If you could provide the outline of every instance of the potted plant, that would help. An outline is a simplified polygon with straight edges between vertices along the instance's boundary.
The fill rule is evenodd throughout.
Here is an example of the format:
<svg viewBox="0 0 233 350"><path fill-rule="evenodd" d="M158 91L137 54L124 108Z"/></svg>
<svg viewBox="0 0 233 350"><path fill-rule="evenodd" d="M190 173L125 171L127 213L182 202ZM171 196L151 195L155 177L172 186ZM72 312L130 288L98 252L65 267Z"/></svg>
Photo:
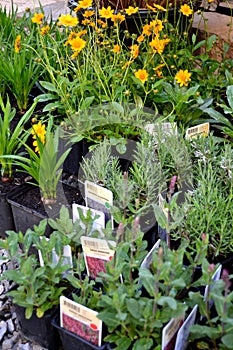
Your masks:
<svg viewBox="0 0 233 350"><path fill-rule="evenodd" d="M176 228L172 234L173 238L184 237L189 240L189 245L190 249L194 249L196 242L201 241L204 236L208 246L208 252L207 254L209 262L221 262L222 264L229 262L231 266L233 264L227 259L231 257L232 247L232 232L231 228L232 206L232 191L231 162L232 146L229 144L220 144L216 143L211 145L211 140L204 139L199 142L194 140L195 154L199 161L193 165L194 183L192 191L186 193L185 200L181 208L177 207L174 211L174 217L180 214L184 219L180 222L180 226Z"/></svg>
<svg viewBox="0 0 233 350"><path fill-rule="evenodd" d="M12 10L11 14L7 14L6 11L1 11L2 33L5 33L1 37L1 45L3 49L0 54L1 65L0 70L0 76L6 87L7 92L16 103L19 111L23 113L27 110L31 103L30 94L43 71L36 61L33 51L28 47L36 43L33 29L31 25L31 16L25 13L21 16L17 16L17 10L14 10L12 5Z"/></svg>
<svg viewBox="0 0 233 350"><path fill-rule="evenodd" d="M79 18L83 20L82 15L86 8L93 10L96 12L99 18L105 18L106 13L106 19L110 19L114 22L114 18L120 22L120 28L122 32L125 30L132 34L139 34L143 25L150 21L158 18L163 20L165 19L172 23L175 29L179 24L179 29L183 29L187 28L187 23L179 14L179 10L183 11L183 6L189 10L186 15L192 15L193 9L197 9L200 5L200 1L192 1L188 2L182 1L173 1L169 3L166 0L161 2L147 1L141 0L134 3L130 1L110 1L106 0L100 1L89 1L88 4L72 0L67 3L68 5L73 11L77 13ZM181 27L180 22L184 22Z"/></svg>
<svg viewBox="0 0 233 350"><path fill-rule="evenodd" d="M4 156L12 161L32 178L31 182L17 188L8 198L8 202L11 204L15 220L16 229L24 231L29 227L33 228L33 224L38 224L40 220L46 217L52 217L58 215L60 208L62 204L70 205L75 199L78 203L81 199L76 189L68 188L60 182L62 171L62 165L71 148L65 149L60 149L60 144L59 127L53 132L53 122L51 118L46 126L40 122L32 126L33 142L33 148L23 143L28 155L26 158L18 155ZM26 194L30 192L30 196L29 203L24 202ZM34 208L31 199L35 195L35 204ZM20 198L24 201L20 203Z"/></svg>
<svg viewBox="0 0 233 350"><path fill-rule="evenodd" d="M0 106L1 110L0 121L0 163L1 169L0 192L0 202L1 206L0 215L0 233L4 236L6 229L14 229L14 221L12 215L11 209L6 199L6 197L18 182L13 178L19 176L13 163L13 160L9 157L14 156L19 156L25 153L19 140L20 138L22 143L25 143L28 137L25 129L25 125L30 119L36 106L38 101L36 100L30 108L14 126L16 111L11 105L9 96L8 95L5 104L4 101L0 94Z"/></svg>
<svg viewBox="0 0 233 350"><path fill-rule="evenodd" d="M12 260L15 269L5 271L1 276L1 280L5 279L14 282L14 287L7 293L12 299L23 335L28 339L35 341L44 347L51 349L57 349L57 345L51 324L51 318L59 302L59 296L67 290L69 290L69 285L65 279L65 273L68 273L72 267L70 262L64 256L64 248L70 241L65 236L58 233L52 233L49 240L44 235L47 219L41 221L39 225L27 230L26 233L11 231L7 231L7 238L0 242L1 247L8 251L8 259ZM39 260L38 251L41 257ZM57 260L54 260L56 256Z"/></svg>
<svg viewBox="0 0 233 350"><path fill-rule="evenodd" d="M207 349L232 349L232 344L231 340L232 336L232 328L231 324L232 314L232 296L233 298L231 283L231 276L227 270L223 269L221 277L219 280L213 280L213 276L215 269L213 265L206 264L205 271L206 292L204 296L197 292L190 292L189 297L191 305L197 304L199 308L199 317L197 323L190 328L189 342L188 349L198 348Z"/></svg>
<svg viewBox="0 0 233 350"><path fill-rule="evenodd" d="M81 275L81 269L79 269L78 276L71 275L67 277L72 285L77 289L78 293L71 298L78 303L93 308L98 312L98 318L102 320L107 328L108 334L103 340L112 343L112 348L141 348L145 346L149 349L162 344L162 329L173 317L177 318L184 314L187 307L184 301L188 293L183 291L192 287L192 270L194 265L187 268L183 262L187 244L183 244L177 251L168 249L164 244L151 254L150 263L146 267L142 263L147 255L147 245L143 238L143 234L140 230L138 217L129 229L120 224L116 236L117 243L114 255L110 262L106 262L104 271L98 273L95 281L87 277L83 279ZM54 326L58 329L62 339L64 348L69 350L82 345L86 349L98 349L90 344L81 345L82 339L61 327L58 316L57 315L53 321Z"/></svg>

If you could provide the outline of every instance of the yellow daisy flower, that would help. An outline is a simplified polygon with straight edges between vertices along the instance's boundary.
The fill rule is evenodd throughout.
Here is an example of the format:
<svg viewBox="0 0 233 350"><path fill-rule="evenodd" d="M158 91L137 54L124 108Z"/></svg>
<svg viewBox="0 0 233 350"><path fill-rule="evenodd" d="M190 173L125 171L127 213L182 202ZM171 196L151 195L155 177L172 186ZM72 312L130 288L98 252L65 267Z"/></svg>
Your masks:
<svg viewBox="0 0 233 350"><path fill-rule="evenodd" d="M43 27L42 27L40 31L41 33L41 35L46 35L50 29L50 27L51 26L47 25Z"/></svg>
<svg viewBox="0 0 233 350"><path fill-rule="evenodd" d="M41 24L44 17L44 14L42 13L34 13L34 15L31 20L32 22L37 24Z"/></svg>
<svg viewBox="0 0 233 350"><path fill-rule="evenodd" d="M86 41L79 37L76 37L69 41L70 47L71 45L71 49L75 52L79 52L78 53L85 47L86 43Z"/></svg>
<svg viewBox="0 0 233 350"><path fill-rule="evenodd" d="M145 24L143 27L142 35L145 35L150 36L151 34L151 28L149 24Z"/></svg>
<svg viewBox="0 0 233 350"><path fill-rule="evenodd" d="M35 152L40 153L39 150L37 138L39 138L42 143L45 144L45 137L46 135L45 124L42 124L41 121L36 124L33 125L31 133L33 135L32 138L36 141L33 141L33 145L35 148Z"/></svg>
<svg viewBox="0 0 233 350"><path fill-rule="evenodd" d="M87 18L92 16L96 13L95 12L94 10L86 10L83 14L83 16Z"/></svg>
<svg viewBox="0 0 233 350"><path fill-rule="evenodd" d="M114 23L115 26L117 23L123 23L121 22L125 21L125 15L123 15L120 13L116 14L113 14L111 17L111 19Z"/></svg>
<svg viewBox="0 0 233 350"><path fill-rule="evenodd" d="M162 54L166 45L170 42L170 39L160 39L157 37L155 37L149 44L153 49L155 53Z"/></svg>
<svg viewBox="0 0 233 350"><path fill-rule="evenodd" d="M131 46L130 47L131 52L130 50L130 52L133 57L133 59L136 59L138 56L140 51L139 50L139 45L135 44Z"/></svg>
<svg viewBox="0 0 233 350"><path fill-rule="evenodd" d="M152 5L157 9L161 11L167 11L163 6L156 4Z"/></svg>
<svg viewBox="0 0 233 350"><path fill-rule="evenodd" d="M126 14L129 16L131 16L133 14L137 13L139 9L138 7L129 6L127 9L125 9Z"/></svg>
<svg viewBox="0 0 233 350"><path fill-rule="evenodd" d="M99 19L98 18L97 23L101 25L102 28L106 28L107 24L105 21Z"/></svg>
<svg viewBox="0 0 233 350"><path fill-rule="evenodd" d="M115 44L112 50L114 53L119 54L120 52L120 48L121 50L120 45L116 44Z"/></svg>
<svg viewBox="0 0 233 350"><path fill-rule="evenodd" d="M145 38L144 35L140 35L137 39L137 43L138 41L139 43L144 41Z"/></svg>
<svg viewBox="0 0 233 350"><path fill-rule="evenodd" d="M69 14L65 15L61 15L58 19L59 21L58 25L63 25L68 27L71 26L76 26L78 24L78 20L77 17L74 17Z"/></svg>
<svg viewBox="0 0 233 350"><path fill-rule="evenodd" d="M78 7L81 9L85 9L92 6L92 0L80 0L78 3Z"/></svg>
<svg viewBox="0 0 233 350"><path fill-rule="evenodd" d="M14 48L16 53L19 53L21 48L21 35L17 35L16 40L15 38Z"/></svg>
<svg viewBox="0 0 233 350"><path fill-rule="evenodd" d="M157 34L162 31L162 30L164 27L162 21L158 19L154 20L149 23L151 29L153 29L153 31L156 35Z"/></svg>
<svg viewBox="0 0 233 350"><path fill-rule="evenodd" d="M182 14L188 17L188 16L192 15L193 11L190 7L189 5L185 4L181 6L180 11Z"/></svg>
<svg viewBox="0 0 233 350"><path fill-rule="evenodd" d="M191 80L191 73L188 72L188 70L179 70L179 72L175 75L175 79L176 81L180 86L180 87L184 86L188 86L188 84Z"/></svg>
<svg viewBox="0 0 233 350"><path fill-rule="evenodd" d="M140 69L134 73L135 77L139 79L142 83L146 82L148 79L148 74L146 70L144 69Z"/></svg>
<svg viewBox="0 0 233 350"><path fill-rule="evenodd" d="M78 37L82 37L80 36L87 34L87 30L81 30L80 32L76 33L77 38Z"/></svg>
<svg viewBox="0 0 233 350"><path fill-rule="evenodd" d="M112 10L110 6L106 7L108 8L102 7L103 8L99 10L99 13L100 17L107 19L110 19L112 16L114 12L113 8Z"/></svg>

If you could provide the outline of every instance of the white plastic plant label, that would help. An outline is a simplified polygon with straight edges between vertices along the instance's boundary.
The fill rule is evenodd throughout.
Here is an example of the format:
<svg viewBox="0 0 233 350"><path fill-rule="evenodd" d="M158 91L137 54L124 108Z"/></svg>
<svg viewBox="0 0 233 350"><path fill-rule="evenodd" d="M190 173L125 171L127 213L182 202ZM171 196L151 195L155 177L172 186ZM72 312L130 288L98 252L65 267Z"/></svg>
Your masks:
<svg viewBox="0 0 233 350"><path fill-rule="evenodd" d="M184 315L180 315L180 316L176 318L172 318L167 325L163 328L162 333L162 350L174 350L175 342L176 342L176 338L178 331L182 325L184 320Z"/></svg>
<svg viewBox="0 0 233 350"><path fill-rule="evenodd" d="M103 239L94 238L92 237L82 236L81 239L82 248L84 253L84 258L88 276L93 277L91 278L96 278L99 272L106 272L106 268L105 266L106 262L111 261L115 253L114 249L111 248L116 246L116 242L112 241L108 241Z"/></svg>
<svg viewBox="0 0 233 350"><path fill-rule="evenodd" d="M63 247L63 250L62 255L63 261L62 265L69 265L72 270L73 265L72 252L71 246L69 245L67 245ZM60 259L60 258L57 254L54 248L52 251L52 262L57 265ZM38 249L38 254L40 265L41 266L43 267L44 266L44 262L41 251L39 250ZM46 237L46 240L49 241L49 238ZM72 273L71 269L68 273ZM67 273L64 273L64 278L66 274Z"/></svg>
<svg viewBox="0 0 233 350"><path fill-rule="evenodd" d="M202 124L200 124L193 127L188 128L186 131L185 137L186 139L190 139L199 136L205 136L205 137L209 135L210 126L208 122Z"/></svg>
<svg viewBox="0 0 233 350"><path fill-rule="evenodd" d="M174 122L163 122L161 123L149 123L145 125L145 130L151 135L155 138L155 143L156 145L159 141L160 139L160 142L166 142L166 138L170 136L176 136L178 135L178 131L177 124Z"/></svg>
<svg viewBox="0 0 233 350"><path fill-rule="evenodd" d="M187 347L188 343L188 339L190 331L191 326L194 325L195 321L196 321L196 317L198 306L199 305L195 305L193 309L189 314L185 320L183 324L179 330L177 334L175 346L174 350L185 350Z"/></svg>
<svg viewBox="0 0 233 350"><path fill-rule="evenodd" d="M96 346L101 346L102 338L102 321L97 317L98 313L95 311L73 301L61 295L60 300L60 326L92 343Z"/></svg>
<svg viewBox="0 0 233 350"><path fill-rule="evenodd" d="M105 226L108 221L111 221L112 225L112 229L113 227L113 219L110 213L110 211L109 207L113 205L113 195L112 191L109 190L92 182L86 180L84 184L85 186L85 200L86 206L102 212L105 214Z"/></svg>
<svg viewBox="0 0 233 350"><path fill-rule="evenodd" d="M153 254L157 249L158 251L158 249L160 245L160 238L154 245L148 253L144 259L141 264L141 268L142 268L150 269L151 263L152 265Z"/></svg>
<svg viewBox="0 0 233 350"><path fill-rule="evenodd" d="M82 210L84 216L86 217L89 210L91 212L91 216L94 220L95 216L96 218L93 223L91 231L89 233L90 235L93 231L97 231L100 232L100 236L104 237L104 235L102 231L103 228L105 228L105 215L103 212L84 206L73 203L72 205L72 209L73 221L74 222L80 219L80 218L78 208L81 210ZM80 220L80 225L85 231L85 224Z"/></svg>
<svg viewBox="0 0 233 350"><path fill-rule="evenodd" d="M219 280L221 275L222 267L221 263L215 272L212 277L212 281L214 284L214 282ZM204 297L205 302L207 299L208 293L209 295L209 290L211 290L211 286L207 285L205 288ZM209 305L210 307L212 306L210 305Z"/></svg>

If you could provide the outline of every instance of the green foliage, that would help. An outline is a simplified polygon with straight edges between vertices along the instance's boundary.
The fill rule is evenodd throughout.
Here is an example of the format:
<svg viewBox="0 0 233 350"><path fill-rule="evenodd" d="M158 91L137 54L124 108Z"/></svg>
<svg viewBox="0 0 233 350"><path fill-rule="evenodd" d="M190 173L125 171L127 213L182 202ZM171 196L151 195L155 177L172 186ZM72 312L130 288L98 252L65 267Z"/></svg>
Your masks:
<svg viewBox="0 0 233 350"><path fill-rule="evenodd" d="M116 345L116 349L121 349L122 343L127 348L137 349L141 348L146 349L153 349L161 344L161 337L162 329L171 318L183 314L187 307L183 302L179 300L179 294L184 287L189 285L191 280L190 270L184 268L183 261L185 247L181 248L176 251L172 251L166 248L160 248L153 256L151 269L140 268L143 257L146 253L144 244L139 231L137 235L131 236L131 240L120 242L117 246L114 258L110 263L106 264L106 273L100 273L100 280L103 284L103 289L107 292L102 294L98 305L103 310L99 312L98 317L103 320L108 327L109 334L104 340L112 342Z"/></svg>
<svg viewBox="0 0 233 350"><path fill-rule="evenodd" d="M171 214L173 218L181 216L185 219L180 222L179 226L174 229L172 236L176 238L184 237L189 240L189 247L195 250L196 242L202 240L202 233L206 235L208 243L208 258L211 260L218 257L225 256L232 252L232 217L233 213L232 200L233 196L232 165L232 146L226 143L220 146L217 142L204 139L201 142L193 141L196 160L193 167L194 181L194 186L192 190L186 193L185 200L181 206L175 208Z"/></svg>
<svg viewBox="0 0 233 350"><path fill-rule="evenodd" d="M69 241L66 237L55 232L50 235L49 242L44 236L45 228L47 224L47 220L42 220L38 226L34 226L34 230L28 229L26 233L11 231L6 231L8 237L0 242L0 246L8 250L8 258L15 262L18 267L13 270L5 270L0 279L7 279L15 282L15 288L8 293L13 299L14 303L25 308L25 315L28 320L35 310L38 318L43 316L46 311L51 309L59 304L59 296L69 287L64 282L64 273L68 271L72 266L65 264L62 256L63 248ZM42 267L38 259L38 250L40 250L44 263ZM56 264L53 259L53 251L59 256L59 260Z"/></svg>
<svg viewBox="0 0 233 350"><path fill-rule="evenodd" d="M224 135L229 137L232 142L233 138L233 125L232 121L233 115L233 85L229 85L226 89L226 97L228 104L224 103L219 103L218 106L223 110L224 114L228 115L228 118L223 115L218 111L212 108L208 108L204 111L213 119L213 123L217 123L217 127L222 131L223 135L224 137Z"/></svg>
<svg viewBox="0 0 233 350"><path fill-rule="evenodd" d="M221 350L233 349L232 338L232 323L233 301L233 293L230 289L231 282L229 273L225 270L223 270L221 279L217 281L212 281L211 278L215 270L210 271L210 265L207 263L202 265L203 273L208 275L208 281L206 278L206 284L208 288L208 292L205 299L199 292L190 292L189 295L192 305L197 304L199 307L200 313L203 318L202 322L191 327L190 342L196 340L195 344L201 349L223 349Z"/></svg>
<svg viewBox="0 0 233 350"><path fill-rule="evenodd" d="M170 118L174 121L176 121L181 128L186 128L196 123L196 121L200 122L205 119L205 116L203 110L208 107L212 103L212 99L204 99L200 96L199 89L199 85L196 85L189 88L184 87L180 88L177 84L173 86L173 85L167 82L163 82L161 92L157 93L154 99L155 103L161 103L163 107L163 112L161 112L165 117Z"/></svg>
<svg viewBox="0 0 233 350"><path fill-rule="evenodd" d="M61 154L60 155L59 147L60 133L59 127L53 131L53 121L54 120L50 119L47 126L46 133L46 140L44 144L36 134L36 140L38 144L39 153L23 142L23 140L18 140L20 145L23 145L27 151L28 157L24 157L16 154L16 155L9 154L2 158L9 160L14 164L15 164L28 173L34 180L33 184L39 186L41 190L42 195L42 199L45 204L56 201L57 189L58 182L61 177L62 173L62 166L71 148L68 149ZM33 109L31 107L30 111Z"/></svg>
<svg viewBox="0 0 233 350"><path fill-rule="evenodd" d="M5 105L1 95L0 94L0 106L2 113L0 116L0 156L1 172L1 176L6 178L10 178L13 176L12 171L12 164L14 163L13 155L18 156L20 149L21 145L25 143L29 135L24 128L26 122L28 122L31 117L36 106L38 101L36 99L30 108L21 118L17 123L13 131L11 125L15 117L16 111L15 109L11 107L9 96L8 97Z"/></svg>
<svg viewBox="0 0 233 350"><path fill-rule="evenodd" d="M24 111L27 109L29 101L29 95L31 91L39 77L41 73L41 68L38 64L34 58L35 55L33 51L27 47L33 42L34 38L34 32L22 33L18 32L18 36L14 29L11 41L7 38L7 42L3 42L4 50L1 50L0 57L1 62L0 69L0 76L14 96L17 102L18 107L20 111ZM14 49L15 42L19 37L20 34L20 42L19 44L20 48L20 52L15 52L15 47Z"/></svg>
<svg viewBox="0 0 233 350"><path fill-rule="evenodd" d="M56 219L48 218L48 222L55 232L62 234L70 239L70 243L75 249L79 249L81 244L80 241L81 236L86 236L95 235L95 231L93 231L93 224L97 217L97 216L92 218L90 209L85 216L82 212L78 207L79 217L75 222L71 219L69 209L62 204L60 211L60 215Z"/></svg>

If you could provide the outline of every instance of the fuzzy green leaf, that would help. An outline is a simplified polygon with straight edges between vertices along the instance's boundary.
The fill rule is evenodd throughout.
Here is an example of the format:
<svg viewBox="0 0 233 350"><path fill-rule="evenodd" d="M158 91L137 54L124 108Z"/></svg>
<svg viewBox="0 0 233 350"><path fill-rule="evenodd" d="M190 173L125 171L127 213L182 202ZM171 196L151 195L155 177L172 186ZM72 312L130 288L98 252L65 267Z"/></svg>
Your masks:
<svg viewBox="0 0 233 350"><path fill-rule="evenodd" d="M146 338L141 338L135 342L132 348L132 350L147 350L152 349L153 345L153 341L150 337L150 339Z"/></svg>

